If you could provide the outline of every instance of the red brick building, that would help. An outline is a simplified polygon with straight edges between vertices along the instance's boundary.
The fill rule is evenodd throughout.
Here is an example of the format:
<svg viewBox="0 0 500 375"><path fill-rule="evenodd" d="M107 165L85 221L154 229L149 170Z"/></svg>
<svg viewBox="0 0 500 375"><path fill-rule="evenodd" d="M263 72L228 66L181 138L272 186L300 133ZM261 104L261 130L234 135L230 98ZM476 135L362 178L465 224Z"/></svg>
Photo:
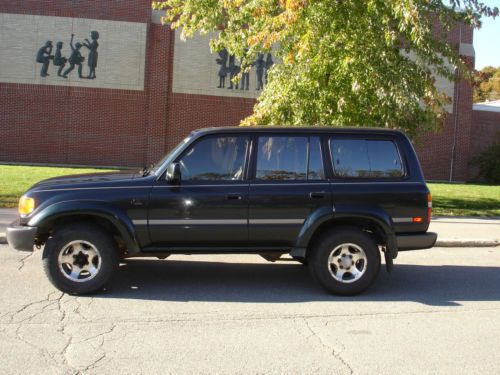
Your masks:
<svg viewBox="0 0 500 375"><path fill-rule="evenodd" d="M120 166L141 166L158 159L192 130L201 127L234 125L251 113L257 93L241 88L235 91L218 87L217 58L198 43L198 51L179 42L174 32L160 24L160 15L150 10L151 1L141 0L118 1L76 0L71 2L60 0L1 0L0 5L0 39L2 43L0 55L0 162L12 162ZM424 135L416 144L427 179L464 180L469 179L468 161L477 151L473 121L472 92L468 84L463 82L451 88L455 103L441 133ZM469 28L456 26L448 40L473 62L472 32ZM249 84L255 85L252 75ZM92 67L97 76L92 78Z"/></svg>

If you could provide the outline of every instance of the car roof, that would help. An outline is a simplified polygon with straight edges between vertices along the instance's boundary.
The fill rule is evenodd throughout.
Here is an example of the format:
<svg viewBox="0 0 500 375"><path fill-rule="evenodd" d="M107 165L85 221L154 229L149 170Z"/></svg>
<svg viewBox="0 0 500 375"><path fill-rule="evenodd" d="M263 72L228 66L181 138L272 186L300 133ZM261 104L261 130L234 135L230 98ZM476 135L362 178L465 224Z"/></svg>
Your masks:
<svg viewBox="0 0 500 375"><path fill-rule="evenodd" d="M207 134L234 133L285 133L309 134L310 133L333 134L361 134L400 135L405 133L392 129L372 127L341 127L319 126L300 127L270 126L241 126L237 127L220 127L202 128L194 131L191 133L196 135Z"/></svg>

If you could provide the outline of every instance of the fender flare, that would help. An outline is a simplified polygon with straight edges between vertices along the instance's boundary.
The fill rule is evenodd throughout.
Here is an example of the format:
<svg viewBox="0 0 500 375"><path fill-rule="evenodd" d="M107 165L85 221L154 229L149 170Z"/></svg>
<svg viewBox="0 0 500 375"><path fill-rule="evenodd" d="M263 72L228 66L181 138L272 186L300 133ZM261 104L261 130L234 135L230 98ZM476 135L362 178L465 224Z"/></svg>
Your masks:
<svg viewBox="0 0 500 375"><path fill-rule="evenodd" d="M353 205L341 205L335 206L334 210L330 207L322 207L313 212L305 221L297 238L294 248L299 249L306 249L312 240L317 229L323 224L329 221L333 221L341 219L362 219L372 221L378 225L382 230L382 234L385 238L387 247L387 251L391 256L391 262L397 255L397 244L391 216L381 207L373 205L360 207Z"/></svg>
<svg viewBox="0 0 500 375"><path fill-rule="evenodd" d="M36 227L43 227L46 223L67 216L78 216L99 217L108 221L117 229L126 245L129 253L135 254L141 251L136 237L135 228L129 217L124 212L108 202L100 201L85 200L83 201L64 201L58 202L46 207L36 214L29 220L28 225Z"/></svg>

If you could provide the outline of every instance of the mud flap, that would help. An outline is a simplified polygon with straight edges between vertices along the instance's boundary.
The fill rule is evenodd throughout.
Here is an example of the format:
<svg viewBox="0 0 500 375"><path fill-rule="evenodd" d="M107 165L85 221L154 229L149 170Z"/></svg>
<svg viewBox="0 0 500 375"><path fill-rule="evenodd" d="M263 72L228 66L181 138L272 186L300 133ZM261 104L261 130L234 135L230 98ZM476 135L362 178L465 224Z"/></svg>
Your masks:
<svg viewBox="0 0 500 375"><path fill-rule="evenodd" d="M389 252L387 248L385 248L384 251L385 261L386 267L386 271L390 273L393 270L394 266L392 254Z"/></svg>

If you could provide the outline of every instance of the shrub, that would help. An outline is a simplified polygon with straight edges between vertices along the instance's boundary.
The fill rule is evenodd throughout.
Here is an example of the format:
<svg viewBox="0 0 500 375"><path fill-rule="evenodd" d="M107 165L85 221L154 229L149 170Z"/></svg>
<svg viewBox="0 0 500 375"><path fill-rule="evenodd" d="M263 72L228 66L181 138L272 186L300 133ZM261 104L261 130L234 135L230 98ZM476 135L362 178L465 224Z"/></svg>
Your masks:
<svg viewBox="0 0 500 375"><path fill-rule="evenodd" d="M481 154L472 160L472 164L479 166L479 172L478 177L488 182L498 184L500 183L500 143L495 141L492 145Z"/></svg>

